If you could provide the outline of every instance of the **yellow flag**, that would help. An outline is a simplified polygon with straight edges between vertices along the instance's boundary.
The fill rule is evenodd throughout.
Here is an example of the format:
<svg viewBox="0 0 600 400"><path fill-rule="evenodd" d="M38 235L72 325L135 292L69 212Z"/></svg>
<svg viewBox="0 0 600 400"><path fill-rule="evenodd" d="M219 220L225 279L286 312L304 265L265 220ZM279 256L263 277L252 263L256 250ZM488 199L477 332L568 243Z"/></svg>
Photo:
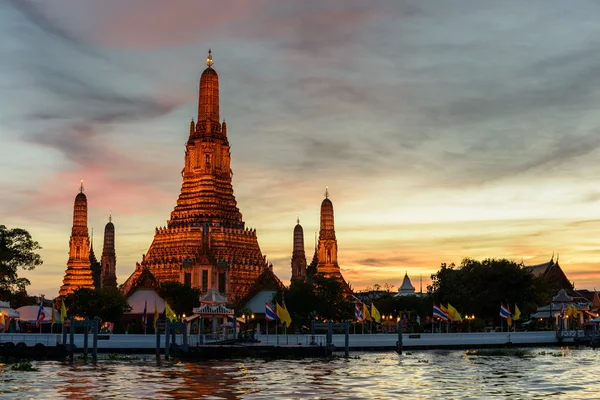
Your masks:
<svg viewBox="0 0 600 400"><path fill-rule="evenodd" d="M515 311L513 320L515 320L515 321L520 319L521 313L517 305L515 303Z"/></svg>
<svg viewBox="0 0 600 400"><path fill-rule="evenodd" d="M368 308L366 305L366 304L363 303L363 312L364 320L368 321L372 321L372 318Z"/></svg>
<svg viewBox="0 0 600 400"><path fill-rule="evenodd" d="M371 308L371 315L373 319L376 323L380 323L381 319L380 313L379 312L376 308L374 304L375 303L372 303Z"/></svg>
<svg viewBox="0 0 600 400"><path fill-rule="evenodd" d="M463 321L462 317L458 311L449 303L447 308L449 319L452 321L459 320L457 321L461 322Z"/></svg>
<svg viewBox="0 0 600 400"><path fill-rule="evenodd" d="M170 307L166 301L165 302L165 315L166 319L167 319L173 322L173 321L177 321L177 317L173 310Z"/></svg>
<svg viewBox="0 0 600 400"><path fill-rule="evenodd" d="M291 318L287 309L288 308L281 307L276 301L276 312L281 322L287 326L288 328L291 323Z"/></svg>
<svg viewBox="0 0 600 400"><path fill-rule="evenodd" d="M449 310L444 306L442 305L444 304L440 304L440 308L445 314L449 315Z"/></svg>
<svg viewBox="0 0 600 400"><path fill-rule="evenodd" d="M157 307L156 300L155 303L154 315L153 319L154 325L154 329L156 329L157 324L159 316L159 315Z"/></svg>
<svg viewBox="0 0 600 400"><path fill-rule="evenodd" d="M56 316L55 311L52 305L51 310L52 313L51 318L51 329L56 322Z"/></svg>
<svg viewBox="0 0 600 400"><path fill-rule="evenodd" d="M63 299L62 301L60 315L60 322L64 322L67 317L67 312L64 301Z"/></svg>

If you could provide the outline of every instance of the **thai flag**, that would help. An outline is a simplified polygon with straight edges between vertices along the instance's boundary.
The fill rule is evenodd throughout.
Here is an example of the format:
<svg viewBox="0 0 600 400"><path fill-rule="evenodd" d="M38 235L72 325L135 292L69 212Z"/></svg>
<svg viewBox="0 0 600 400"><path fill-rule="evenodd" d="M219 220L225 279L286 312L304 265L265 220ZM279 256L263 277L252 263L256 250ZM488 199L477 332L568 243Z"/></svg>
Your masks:
<svg viewBox="0 0 600 400"><path fill-rule="evenodd" d="M45 317L44 307L43 304L44 299L42 296L41 300L40 305L38 312L36 324L36 327L39 327L42 322L44 321Z"/></svg>
<svg viewBox="0 0 600 400"><path fill-rule="evenodd" d="M511 314L510 310L503 304L501 304L499 316L504 319L508 319Z"/></svg>
<svg viewBox="0 0 600 400"><path fill-rule="evenodd" d="M142 326L145 330L147 322L147 299L145 302L145 305L142 317Z"/></svg>
<svg viewBox="0 0 600 400"><path fill-rule="evenodd" d="M267 321L273 321L278 319L278 315L277 314L270 303L266 302L268 303L265 303L265 317Z"/></svg>
<svg viewBox="0 0 600 400"><path fill-rule="evenodd" d="M433 305L433 317L436 318L440 319L447 322L448 320L448 314L443 311L440 307L434 304Z"/></svg>
<svg viewBox="0 0 600 400"><path fill-rule="evenodd" d="M355 316L358 321L364 321L364 316L362 310L362 304L358 303L355 303Z"/></svg>

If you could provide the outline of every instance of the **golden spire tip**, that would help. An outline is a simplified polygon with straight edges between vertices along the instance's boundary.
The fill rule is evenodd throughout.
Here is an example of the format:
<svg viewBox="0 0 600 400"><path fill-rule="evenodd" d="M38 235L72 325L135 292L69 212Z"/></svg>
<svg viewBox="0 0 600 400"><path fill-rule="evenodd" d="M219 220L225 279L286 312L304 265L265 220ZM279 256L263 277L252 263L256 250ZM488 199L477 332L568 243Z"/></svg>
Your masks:
<svg viewBox="0 0 600 400"><path fill-rule="evenodd" d="M208 55L206 60L206 64L208 67L212 67L213 63L214 65L212 58L212 52L210 48L209 47Z"/></svg>

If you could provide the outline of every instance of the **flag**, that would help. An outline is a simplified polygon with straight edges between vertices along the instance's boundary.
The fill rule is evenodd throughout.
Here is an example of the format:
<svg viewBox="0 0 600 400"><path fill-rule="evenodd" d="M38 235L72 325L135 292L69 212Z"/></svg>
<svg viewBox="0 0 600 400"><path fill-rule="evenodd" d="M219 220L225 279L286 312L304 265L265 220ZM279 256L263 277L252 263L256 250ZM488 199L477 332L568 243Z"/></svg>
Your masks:
<svg viewBox="0 0 600 400"><path fill-rule="evenodd" d="M53 326L56 322L56 318L55 311L52 305L51 312L52 310L51 323L51 331Z"/></svg>
<svg viewBox="0 0 600 400"><path fill-rule="evenodd" d="M376 323L380 323L381 319L380 313L379 312L376 308L374 304L375 303L372 303L371 308L371 315L373 319Z"/></svg>
<svg viewBox="0 0 600 400"><path fill-rule="evenodd" d="M358 321L364 321L364 318L361 305L359 304L361 303L355 303L355 316Z"/></svg>
<svg viewBox="0 0 600 400"><path fill-rule="evenodd" d="M165 315L166 319L167 319L173 322L173 321L177 321L177 317L173 310L170 307L166 301L165 302Z"/></svg>
<svg viewBox="0 0 600 400"><path fill-rule="evenodd" d="M368 308L366 304L363 303L363 312L364 320L368 321L372 321L373 320L370 313Z"/></svg>
<svg viewBox="0 0 600 400"><path fill-rule="evenodd" d="M506 319L508 319L510 315L510 312L508 308L502 304L501 305L499 314L501 318Z"/></svg>
<svg viewBox="0 0 600 400"><path fill-rule="evenodd" d="M278 316L273 307L270 303L266 302L265 305L265 317L267 321L273 321L278 319Z"/></svg>
<svg viewBox="0 0 600 400"><path fill-rule="evenodd" d="M289 314L287 309L281 306L276 302L276 312L281 322L287 326L288 328L291 323L291 318Z"/></svg>
<svg viewBox="0 0 600 400"><path fill-rule="evenodd" d="M448 321L448 314L435 304L433 304L433 317L436 318L437 318L446 322Z"/></svg>
<svg viewBox="0 0 600 400"><path fill-rule="evenodd" d="M67 317L67 313L64 301L63 299L62 301L60 315L60 322L64 322Z"/></svg>
<svg viewBox="0 0 600 400"><path fill-rule="evenodd" d="M37 320L36 323L36 327L39 327L42 322L44 321L45 317L44 308L43 304L44 298L42 297L41 299L40 306L38 310Z"/></svg>
<svg viewBox="0 0 600 400"><path fill-rule="evenodd" d="M145 330L147 322L147 301L146 299L145 304L142 317L142 326Z"/></svg>
<svg viewBox="0 0 600 400"><path fill-rule="evenodd" d="M459 312L449 303L447 308L448 310L448 316L451 321L456 321L457 319L460 323L463 320Z"/></svg>
<svg viewBox="0 0 600 400"><path fill-rule="evenodd" d="M159 320L159 315L156 301L155 300L155 305L153 321L154 328L156 331L157 326L158 318Z"/></svg>
<svg viewBox="0 0 600 400"><path fill-rule="evenodd" d="M441 303L439 307L441 311L445 314L446 314L446 315L448 319L449 313L448 309L444 306L443 307L443 303L442 305Z"/></svg>
<svg viewBox="0 0 600 400"><path fill-rule="evenodd" d="M515 306L515 312L513 320L515 320L515 321L520 319L521 313L516 303Z"/></svg>
<svg viewBox="0 0 600 400"><path fill-rule="evenodd" d="M509 327L512 326L512 312L511 314L510 309L508 305L507 308L509 312L509 314L507 320L507 324Z"/></svg>

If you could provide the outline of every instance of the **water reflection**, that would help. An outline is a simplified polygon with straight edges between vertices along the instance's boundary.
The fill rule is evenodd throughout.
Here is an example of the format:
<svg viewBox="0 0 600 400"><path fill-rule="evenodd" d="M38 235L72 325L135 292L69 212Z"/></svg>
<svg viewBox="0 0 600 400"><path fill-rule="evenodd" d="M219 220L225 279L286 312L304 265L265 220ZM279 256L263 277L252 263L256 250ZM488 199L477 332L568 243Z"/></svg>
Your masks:
<svg viewBox="0 0 600 400"><path fill-rule="evenodd" d="M600 387L595 378L600 371L597 353L593 350L553 349L525 350L524 356L476 354L462 351L442 351L414 352L399 356L393 352L353 354L351 359L274 361L250 360L222 362L163 362L158 367L153 357L147 356L138 360L126 361L101 360L95 365L76 360L73 365L55 362L37 362L38 372L26 372L12 371L8 365L0 368L0 390L2 398L85 399L110 398L128 399L201 398L253 399L274 398L438 398L442 399L467 398L537 398L549 396L564 398L595 398Z"/></svg>

